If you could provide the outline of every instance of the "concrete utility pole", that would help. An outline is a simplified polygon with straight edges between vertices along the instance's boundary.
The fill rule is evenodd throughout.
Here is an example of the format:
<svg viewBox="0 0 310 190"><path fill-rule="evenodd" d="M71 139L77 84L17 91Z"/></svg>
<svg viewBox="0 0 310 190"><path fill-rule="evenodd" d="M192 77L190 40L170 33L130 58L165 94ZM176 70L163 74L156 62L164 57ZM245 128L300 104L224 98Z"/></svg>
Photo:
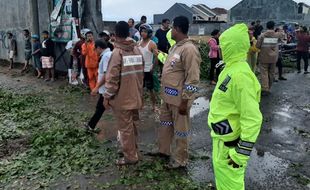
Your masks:
<svg viewBox="0 0 310 190"><path fill-rule="evenodd" d="M39 20L38 5L38 1L36 0L30 0L32 20L32 34L36 34L40 36L39 24Z"/></svg>
<svg viewBox="0 0 310 190"><path fill-rule="evenodd" d="M81 24L82 28L87 28L91 29L94 33L95 35L103 31L103 23L101 9L101 0L90 0L92 1L86 0L82 0L83 14L82 12Z"/></svg>

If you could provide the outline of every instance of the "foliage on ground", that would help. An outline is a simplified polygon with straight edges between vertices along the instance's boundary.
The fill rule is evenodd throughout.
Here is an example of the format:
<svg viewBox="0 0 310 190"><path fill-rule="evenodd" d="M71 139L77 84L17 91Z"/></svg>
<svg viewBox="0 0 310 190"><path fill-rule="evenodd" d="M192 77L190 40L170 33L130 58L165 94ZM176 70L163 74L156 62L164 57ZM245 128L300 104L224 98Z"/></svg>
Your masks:
<svg viewBox="0 0 310 190"><path fill-rule="evenodd" d="M203 42L202 41L199 45L199 50L201 55L202 61L200 68L200 75L201 79L205 80L208 79L209 79L210 68L211 66L210 60L208 55L209 51L209 47L207 43Z"/></svg>
<svg viewBox="0 0 310 190"><path fill-rule="evenodd" d="M135 166L132 166L128 168L123 168L121 171L121 177L115 181L110 183L102 184L97 184L97 188L104 189L110 189L122 185L128 187L128 189L134 189L157 190L173 190L177 189L188 190L197 190L204 189L204 190L208 189L208 184L204 183L197 183L188 177L187 171L183 170L170 170L165 168L165 161L161 160L145 160Z"/></svg>
<svg viewBox="0 0 310 190"><path fill-rule="evenodd" d="M107 166L112 162L107 162L113 158L114 158L110 148L102 146L99 142L95 141L91 135L85 133L85 131L81 129L69 127L53 127L48 130L41 133L39 132L33 136L31 143L31 148L25 152L13 158L2 160L0 163L0 180L1 184L6 184L8 183L17 185L17 187L26 180L28 184L34 186L38 185L42 187L48 186L49 184L53 182L61 176L69 176L75 173L89 174L99 169Z"/></svg>
<svg viewBox="0 0 310 190"><path fill-rule="evenodd" d="M117 170L114 165L114 161L117 156L115 148L109 144L98 142L92 135L77 127L80 122L85 120L85 114L76 111L68 106L65 110L52 104L53 100L42 96L31 94L17 94L0 89L0 132L1 136L0 143L9 139L29 138L29 144L26 150L0 159L0 189L31 189L48 188L60 179L65 180L71 176L80 175L91 176L108 169ZM98 188L103 189L107 189L119 186L123 187L134 186L140 187L140 189L189 189L206 189L204 185L196 183L184 172L165 170L163 161L149 160L144 160L136 166L129 168L122 169L119 176L116 176L116 180L105 184L98 184ZM71 100L81 96L81 91L77 88L64 88L59 90L64 97L64 104L72 104Z"/></svg>

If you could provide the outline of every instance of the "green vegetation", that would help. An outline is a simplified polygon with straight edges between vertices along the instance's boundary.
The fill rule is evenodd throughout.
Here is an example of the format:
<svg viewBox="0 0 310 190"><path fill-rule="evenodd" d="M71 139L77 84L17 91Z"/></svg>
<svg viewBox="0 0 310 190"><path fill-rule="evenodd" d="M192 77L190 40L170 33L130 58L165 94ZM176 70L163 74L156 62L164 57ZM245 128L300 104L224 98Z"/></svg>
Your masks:
<svg viewBox="0 0 310 190"><path fill-rule="evenodd" d="M211 64L208 56L209 51L209 47L207 43L203 42L202 42L198 45L200 45L199 49L202 59L201 67L200 68L200 75L201 79L205 80L210 78L209 77L209 76Z"/></svg>
<svg viewBox="0 0 310 190"><path fill-rule="evenodd" d="M0 89L0 145L1 149L8 149L10 143L18 143L14 140L23 139L27 139L26 144L20 144L25 148L18 150L14 150L12 154L0 154L0 189L47 189L54 185L61 180L64 184L71 183L71 179L78 175L91 176L93 178L103 176L112 171L117 171L117 167L113 164L117 157L116 148L109 143L103 143L96 140L93 135L78 127L82 121L85 121L86 114L74 110L78 100L73 102L85 92L77 88L69 88L59 88L59 94L44 94L45 99L41 96L32 94L17 94ZM155 159L145 158L138 165L122 168L117 176L110 178L108 183L101 183L93 184L99 189L107 189L119 187L136 187L139 189L153 189L158 190L165 189L184 189L189 190L202 189L206 189L206 184L199 184L195 182L188 176L186 172L166 170L164 166L165 162ZM56 99L65 105L58 106L51 104ZM104 120L114 121L112 115L105 115ZM196 156L192 156L191 159L201 159ZM203 156L202 160L208 159Z"/></svg>

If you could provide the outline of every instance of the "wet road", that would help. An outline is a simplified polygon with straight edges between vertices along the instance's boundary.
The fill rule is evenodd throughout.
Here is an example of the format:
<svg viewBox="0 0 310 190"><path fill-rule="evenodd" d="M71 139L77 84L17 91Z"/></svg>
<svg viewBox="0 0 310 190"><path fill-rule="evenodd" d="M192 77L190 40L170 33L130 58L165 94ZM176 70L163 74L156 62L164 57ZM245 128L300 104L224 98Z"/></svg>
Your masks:
<svg viewBox="0 0 310 190"><path fill-rule="evenodd" d="M261 132L251 157L247 171L246 184L247 189L253 190L270 189L274 190L285 189L289 190L294 189L301 190L306 189L310 189L310 154L309 150L310 146L310 75L296 74L292 73L287 75L288 81L275 83L273 87L271 96L267 97L263 97L261 106L264 117L264 121ZM214 177L212 171L211 156L211 146L210 131L207 125L208 103L208 90L203 91L204 96L197 101L191 113L192 119L193 135L191 143L191 153L196 159L192 160L189 166L189 172L194 180L206 182L214 182ZM7 76L0 72L0 87L8 89L18 90L20 92L48 92L58 87L65 82L49 83L48 84L33 78L25 76L21 77L13 75ZM158 120L158 116L153 114L147 106L141 113L140 140L140 147L145 151L149 151L155 147L154 143L156 140L156 129L159 125ZM110 139L115 140L116 135L115 131L115 123L110 112L107 112L99 125L102 130L97 139ZM81 107L85 107L90 112L96 103L96 98L86 96L81 99Z"/></svg>
<svg viewBox="0 0 310 190"><path fill-rule="evenodd" d="M268 189L276 190L285 189L310 189L310 151L309 153L310 144L310 75L296 74L292 73L287 75L289 81L275 83L272 90L272 94L268 97L262 97L261 107L264 117L264 121L260 135L251 156L247 171L246 184L247 189L255 190ZM207 129L207 110L192 119L194 130L194 135L191 149L211 156L211 143L209 133L209 129ZM192 163L190 167L194 178L200 181L213 181L211 162L209 161L199 161Z"/></svg>

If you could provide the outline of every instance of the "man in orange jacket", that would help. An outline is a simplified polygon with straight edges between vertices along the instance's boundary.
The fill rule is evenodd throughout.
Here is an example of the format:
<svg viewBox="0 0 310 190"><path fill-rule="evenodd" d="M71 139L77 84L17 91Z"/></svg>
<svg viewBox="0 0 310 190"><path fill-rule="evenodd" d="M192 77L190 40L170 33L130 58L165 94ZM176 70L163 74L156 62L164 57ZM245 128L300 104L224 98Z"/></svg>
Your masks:
<svg viewBox="0 0 310 190"><path fill-rule="evenodd" d="M85 67L87 68L87 72L89 84L90 89L93 90L96 86L97 78L98 72L97 74L98 68L98 56L95 51L95 46L93 34L90 30L89 32L86 33L86 40L85 42L82 46L82 55L86 56L85 57Z"/></svg>

